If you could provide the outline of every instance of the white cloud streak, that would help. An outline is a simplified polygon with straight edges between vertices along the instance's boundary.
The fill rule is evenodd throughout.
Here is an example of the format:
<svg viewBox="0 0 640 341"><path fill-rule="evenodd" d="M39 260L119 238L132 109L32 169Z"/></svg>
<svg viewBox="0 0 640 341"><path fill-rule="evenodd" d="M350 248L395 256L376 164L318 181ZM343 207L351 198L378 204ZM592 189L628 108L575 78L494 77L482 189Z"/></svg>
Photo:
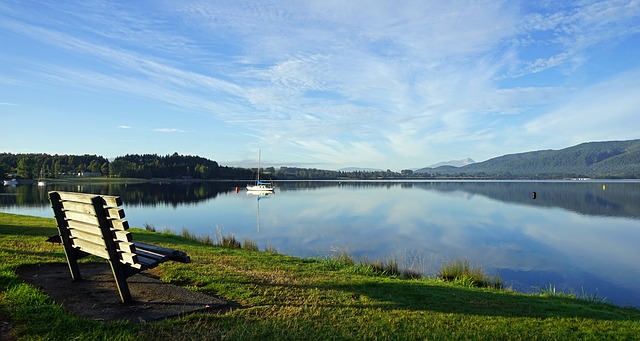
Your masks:
<svg viewBox="0 0 640 341"><path fill-rule="evenodd" d="M185 133L189 131L187 131L182 129L172 128L157 128L152 130L155 132L168 133Z"/></svg>
<svg viewBox="0 0 640 341"><path fill-rule="evenodd" d="M155 4L150 11L138 4L125 5L88 1L78 5L46 1L40 4L50 11L19 11L17 5L3 4L0 27L72 57L70 61L29 60L21 62L25 74L51 83L140 97L205 114L243 129L243 135L273 148L273 153L293 161L369 165L375 162L408 165L412 162L434 163L443 159L470 157L482 159L506 146L525 148L526 142L514 143L524 130L536 142L561 131L565 137L557 143L606 136L631 136L626 125L607 128L607 134L583 120L575 129L560 129L584 112L613 111L612 116L637 122L628 112L636 103L628 92L615 95L624 86L637 86L626 73L599 85L567 84L573 72L589 62L591 52L605 46L612 46L640 33L640 5L638 1L589 1L573 4L535 3L529 8L515 6L512 1L472 1L408 1L398 2L342 1L233 1L229 2L173 1ZM162 128L158 132L185 132L189 130ZM18 79L14 75L0 75L0 79ZM595 97L597 91L607 94ZM546 78L552 72L556 78Z"/></svg>

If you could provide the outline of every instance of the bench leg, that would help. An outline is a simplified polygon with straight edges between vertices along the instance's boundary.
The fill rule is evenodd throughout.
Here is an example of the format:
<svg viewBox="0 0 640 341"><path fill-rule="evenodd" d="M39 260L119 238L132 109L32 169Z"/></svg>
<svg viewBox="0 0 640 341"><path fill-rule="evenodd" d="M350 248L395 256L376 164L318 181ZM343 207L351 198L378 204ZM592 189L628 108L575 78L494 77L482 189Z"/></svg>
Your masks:
<svg viewBox="0 0 640 341"><path fill-rule="evenodd" d="M78 281L82 279L80 273L79 267L77 261L77 257L75 256L75 252L76 251L71 248L67 248L65 245L65 253L67 260L72 279L72 281Z"/></svg>
<svg viewBox="0 0 640 341"><path fill-rule="evenodd" d="M120 266L109 261L115 280L116 284L121 300L122 304L129 304L133 302L128 285L126 281L126 274L122 270Z"/></svg>

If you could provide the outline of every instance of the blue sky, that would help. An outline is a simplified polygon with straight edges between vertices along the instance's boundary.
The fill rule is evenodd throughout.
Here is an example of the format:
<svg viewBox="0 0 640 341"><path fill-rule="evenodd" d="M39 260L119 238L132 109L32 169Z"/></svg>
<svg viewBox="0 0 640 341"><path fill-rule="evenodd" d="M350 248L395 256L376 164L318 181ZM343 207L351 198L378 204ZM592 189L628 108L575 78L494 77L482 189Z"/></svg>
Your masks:
<svg viewBox="0 0 640 341"><path fill-rule="evenodd" d="M127 154L179 154L204 156L225 165L242 165L242 160L254 163L261 148L264 164L334 169L354 166L396 170L424 167L442 161L471 157L478 162L505 154L544 149L560 149L587 141L640 139L640 1L327 1L183 1L44 1L0 0L0 153L98 154L110 158Z"/></svg>

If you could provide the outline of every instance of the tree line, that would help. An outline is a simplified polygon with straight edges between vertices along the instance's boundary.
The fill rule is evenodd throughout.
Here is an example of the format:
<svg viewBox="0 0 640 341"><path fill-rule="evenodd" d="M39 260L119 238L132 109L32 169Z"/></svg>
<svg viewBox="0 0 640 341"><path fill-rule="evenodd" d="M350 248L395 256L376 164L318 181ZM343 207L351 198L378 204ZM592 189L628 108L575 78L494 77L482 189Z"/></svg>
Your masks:
<svg viewBox="0 0 640 341"><path fill-rule="evenodd" d="M97 155L65 155L0 153L0 173L6 178L33 179L44 178L57 178L81 176L102 176L120 178L184 178L210 180L215 179L251 179L256 171L249 169L220 166L217 162L201 157L180 155L176 153L170 155L162 156L155 154L145 154L141 155L131 154L117 157L112 161Z"/></svg>
<svg viewBox="0 0 640 341"><path fill-rule="evenodd" d="M52 155L40 153L41 154L22 154L0 153L0 173L5 177L29 179L45 178L43 177L54 178L76 175L79 173L86 172L108 174L109 170L109 161L105 158L100 156L87 154L83 155Z"/></svg>
<svg viewBox="0 0 640 341"><path fill-rule="evenodd" d="M73 177L82 176L102 176L116 178L141 178L146 179L157 178L221 180L253 179L256 175L256 169L221 166L215 161L197 156L180 155L176 152L170 155L162 156L155 154L129 154L117 157L111 161L101 156L87 154L81 155L17 154L5 153L0 153L0 174L6 178L28 179ZM405 171L398 173L390 170L384 171L356 171L350 172L316 169L311 168L281 167L276 170L273 166L261 169L261 179L286 180L325 180L338 179L355 180L388 179L412 176L411 171Z"/></svg>

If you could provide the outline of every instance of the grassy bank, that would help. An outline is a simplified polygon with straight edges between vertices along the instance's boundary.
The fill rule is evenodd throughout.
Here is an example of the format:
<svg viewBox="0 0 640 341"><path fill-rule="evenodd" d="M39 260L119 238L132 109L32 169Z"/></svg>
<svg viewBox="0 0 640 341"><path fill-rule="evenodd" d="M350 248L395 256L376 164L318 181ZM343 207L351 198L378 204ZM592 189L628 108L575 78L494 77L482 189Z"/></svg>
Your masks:
<svg viewBox="0 0 640 341"><path fill-rule="evenodd" d="M545 339L637 339L640 335L640 310L558 296L529 295L488 288L473 288L436 279L404 279L397 276L382 275L375 268L333 259L301 259L272 253L206 245L178 236L132 228L136 240L154 243L186 251L191 256L192 264L164 263L153 273L163 280L222 297L243 307L218 315L197 314L147 324L103 323L72 316L41 292L21 281L15 274L15 269L24 264L64 262L62 247L43 242L47 236L55 234L54 220L0 213L0 332L9 333L19 339L61 339L212 340L239 340L258 339L281 340L374 339Z"/></svg>

